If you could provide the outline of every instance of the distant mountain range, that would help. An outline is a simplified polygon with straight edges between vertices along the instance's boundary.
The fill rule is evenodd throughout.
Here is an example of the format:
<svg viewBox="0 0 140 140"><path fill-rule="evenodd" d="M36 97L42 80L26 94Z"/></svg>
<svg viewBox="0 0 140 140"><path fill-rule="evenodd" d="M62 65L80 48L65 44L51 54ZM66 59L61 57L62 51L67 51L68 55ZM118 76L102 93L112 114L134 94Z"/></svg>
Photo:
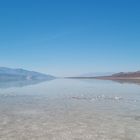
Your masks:
<svg viewBox="0 0 140 140"><path fill-rule="evenodd" d="M112 75L112 77L140 77L140 71L135 71L137 72L123 72L117 73Z"/></svg>
<svg viewBox="0 0 140 140"><path fill-rule="evenodd" d="M136 80L140 81L140 71L135 71L137 72L123 72L112 74L106 73L102 74L104 73L100 74L94 73L93 74L91 73L75 77L67 77L70 78L85 79L97 79L112 80Z"/></svg>
<svg viewBox="0 0 140 140"><path fill-rule="evenodd" d="M122 72L113 74L109 76L98 76L94 78L103 79L117 80L131 80L135 79L140 80L140 71L135 71L137 72Z"/></svg>
<svg viewBox="0 0 140 140"><path fill-rule="evenodd" d="M3 67L0 67L0 81L13 81L28 80L50 80L55 78L54 76L48 75L33 71L30 71L22 69L15 69Z"/></svg>

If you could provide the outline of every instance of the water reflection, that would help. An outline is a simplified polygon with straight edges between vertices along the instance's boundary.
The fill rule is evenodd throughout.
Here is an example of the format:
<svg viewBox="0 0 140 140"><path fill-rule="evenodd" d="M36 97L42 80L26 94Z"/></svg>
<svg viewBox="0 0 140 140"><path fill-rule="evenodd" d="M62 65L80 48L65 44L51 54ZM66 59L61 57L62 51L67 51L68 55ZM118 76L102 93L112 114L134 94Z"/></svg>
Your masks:
<svg viewBox="0 0 140 140"><path fill-rule="evenodd" d="M140 85L140 79L133 79L131 80L123 79L121 80L113 80L111 81L117 82L121 84L125 84L125 83L129 84L133 84Z"/></svg>
<svg viewBox="0 0 140 140"><path fill-rule="evenodd" d="M108 84L109 83L115 82L121 84L132 84L139 85L140 87L140 79L130 79L132 80L126 79L120 79L122 80L116 79L111 79L113 80L109 79L102 79L88 78L84 79L86 78L75 78L75 80L84 81L82 82L91 83L92 82L93 84L96 80L96 82L104 83Z"/></svg>
<svg viewBox="0 0 140 140"><path fill-rule="evenodd" d="M32 85L38 84L43 82L47 82L48 80L48 82L54 79L49 79L47 80L22 80L18 81L20 80L16 81L0 81L0 88L5 88L18 87L22 87Z"/></svg>

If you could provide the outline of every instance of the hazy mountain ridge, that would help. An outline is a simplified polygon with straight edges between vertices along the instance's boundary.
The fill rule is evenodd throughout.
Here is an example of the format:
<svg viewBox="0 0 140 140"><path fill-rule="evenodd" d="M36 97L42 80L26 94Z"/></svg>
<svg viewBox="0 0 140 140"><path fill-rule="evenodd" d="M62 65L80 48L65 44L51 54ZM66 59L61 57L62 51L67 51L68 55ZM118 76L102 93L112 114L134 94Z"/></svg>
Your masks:
<svg viewBox="0 0 140 140"><path fill-rule="evenodd" d="M89 72L91 73L87 73L77 76L78 77L90 77L103 76L108 76L114 73L112 72Z"/></svg>
<svg viewBox="0 0 140 140"><path fill-rule="evenodd" d="M23 69L15 69L3 67L0 67L0 80L7 80L5 81L12 80L46 80L53 79L56 77L49 75L43 74L38 72L25 70Z"/></svg>

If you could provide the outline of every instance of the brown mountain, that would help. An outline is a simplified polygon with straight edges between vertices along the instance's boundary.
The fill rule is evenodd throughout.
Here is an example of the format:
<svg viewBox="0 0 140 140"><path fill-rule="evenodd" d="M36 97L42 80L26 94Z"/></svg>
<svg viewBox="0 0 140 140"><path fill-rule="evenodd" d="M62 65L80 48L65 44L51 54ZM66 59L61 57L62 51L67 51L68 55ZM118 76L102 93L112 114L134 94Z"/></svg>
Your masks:
<svg viewBox="0 0 140 140"><path fill-rule="evenodd" d="M140 71L135 71L137 72L126 72L128 73L123 72L117 73L112 75L112 77L140 77Z"/></svg>
<svg viewBox="0 0 140 140"><path fill-rule="evenodd" d="M135 71L137 72L123 72L117 73L109 76L105 76L95 77L98 79L102 79L115 80L126 80L124 79L128 80L132 80L136 79L140 80L140 71Z"/></svg>

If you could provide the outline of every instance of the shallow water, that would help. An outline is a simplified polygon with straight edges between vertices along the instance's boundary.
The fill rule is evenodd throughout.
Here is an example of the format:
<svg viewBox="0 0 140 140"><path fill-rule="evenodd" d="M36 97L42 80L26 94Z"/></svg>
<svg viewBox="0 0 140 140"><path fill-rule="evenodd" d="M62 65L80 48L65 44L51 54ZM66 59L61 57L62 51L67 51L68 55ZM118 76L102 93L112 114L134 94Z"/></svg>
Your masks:
<svg viewBox="0 0 140 140"><path fill-rule="evenodd" d="M0 140L140 140L140 86L132 84L122 84L110 81L95 80L61 79L54 80L34 85L22 86L17 87L13 83L14 87L10 86L5 88L0 87Z"/></svg>

